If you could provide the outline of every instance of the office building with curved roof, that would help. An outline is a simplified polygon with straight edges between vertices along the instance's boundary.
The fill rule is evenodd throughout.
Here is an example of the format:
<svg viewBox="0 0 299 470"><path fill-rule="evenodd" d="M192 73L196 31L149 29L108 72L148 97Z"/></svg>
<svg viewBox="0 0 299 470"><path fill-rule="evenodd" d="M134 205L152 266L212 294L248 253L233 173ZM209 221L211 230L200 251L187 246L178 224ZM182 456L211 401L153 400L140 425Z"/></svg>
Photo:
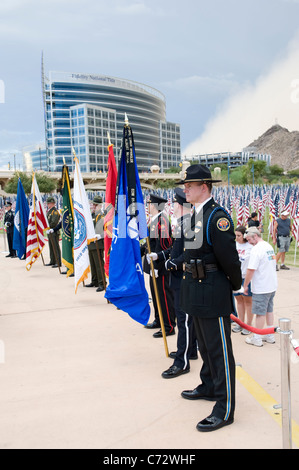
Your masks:
<svg viewBox="0 0 299 470"><path fill-rule="evenodd" d="M106 171L108 156L108 134L114 147L115 158L118 159L121 148L124 122L126 113L133 131L137 163L139 171L148 171L152 165L159 165L162 171L172 166L178 166L181 160L180 137L180 124L166 122L166 108L165 97L157 90L146 85L128 80L100 75L74 73L50 72L47 78L42 71L44 108L45 112L45 131L48 166L51 171L59 171L64 162L72 168L73 162L72 146L80 162L81 171Z"/></svg>

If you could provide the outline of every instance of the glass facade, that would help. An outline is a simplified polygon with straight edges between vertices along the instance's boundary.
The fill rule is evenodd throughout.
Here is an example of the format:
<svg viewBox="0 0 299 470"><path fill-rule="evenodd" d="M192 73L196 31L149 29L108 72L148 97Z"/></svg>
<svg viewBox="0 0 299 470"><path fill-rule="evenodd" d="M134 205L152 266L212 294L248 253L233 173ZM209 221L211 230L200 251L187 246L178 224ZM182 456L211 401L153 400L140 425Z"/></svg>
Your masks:
<svg viewBox="0 0 299 470"><path fill-rule="evenodd" d="M114 154L118 155L118 150L116 116L116 111L108 108L85 104L70 107L71 145L74 149L79 161L82 172L107 172L107 167L109 138L114 147Z"/></svg>
<svg viewBox="0 0 299 470"><path fill-rule="evenodd" d="M24 171L30 172L33 170L38 170L49 171L47 159L46 149L44 144L39 144L41 145L30 146L23 148L23 167Z"/></svg>
<svg viewBox="0 0 299 470"><path fill-rule="evenodd" d="M161 145L160 143L162 159L160 163L161 171L162 172L169 168L173 166L178 167L181 161L180 131L180 126L177 124L169 122L160 122L160 127Z"/></svg>
<svg viewBox="0 0 299 470"><path fill-rule="evenodd" d="M109 130L111 141L114 145L115 155L117 159L121 146L124 122L126 113L133 130L137 162L139 171L148 171L153 164L166 168L177 163L177 153L174 154L172 148L180 149L180 138L179 125L173 125L177 128L176 144L162 145L162 126L167 126L165 98L159 91L145 85L135 82L106 76L57 72L49 72L49 78L43 76L43 86L45 114L46 147L50 171L60 171L63 161L72 168L73 162L72 145L74 147L80 162L81 171L106 171L108 156L107 141L107 132ZM175 159L172 163L169 159L170 155Z"/></svg>

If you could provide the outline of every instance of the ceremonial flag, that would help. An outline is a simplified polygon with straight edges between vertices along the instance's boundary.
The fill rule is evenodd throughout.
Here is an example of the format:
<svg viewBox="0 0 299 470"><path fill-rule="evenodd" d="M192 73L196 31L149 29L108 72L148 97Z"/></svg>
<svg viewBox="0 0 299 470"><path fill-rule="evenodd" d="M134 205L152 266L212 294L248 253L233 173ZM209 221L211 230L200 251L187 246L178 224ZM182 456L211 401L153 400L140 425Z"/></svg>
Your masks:
<svg viewBox="0 0 299 470"><path fill-rule="evenodd" d="M96 237L93 223L90 209L90 205L87 197L83 182L78 159L75 156L74 189L74 200L73 204L74 212L74 260L75 282L75 292L77 292L78 285L86 279L87 279L90 268L88 249L88 243L96 240Z"/></svg>
<svg viewBox="0 0 299 470"><path fill-rule="evenodd" d="M29 215L29 207L23 187L23 186L19 177L18 183L16 204L14 222L13 247L17 252L19 259L23 258L26 253L26 247L27 231Z"/></svg>
<svg viewBox="0 0 299 470"><path fill-rule="evenodd" d="M109 277L110 250L112 239L113 221L115 202L116 193L117 177L117 171L113 149L113 145L109 143L108 150L108 172L106 184L105 208L104 227L104 242L105 260L104 267L106 276Z"/></svg>
<svg viewBox="0 0 299 470"><path fill-rule="evenodd" d="M42 252L45 242L44 230L49 229L46 215L39 190L34 173L33 175L32 186L31 191L29 209L29 217L27 234L26 253L26 269L30 270L33 264Z"/></svg>
<svg viewBox="0 0 299 470"><path fill-rule="evenodd" d="M148 295L145 285L141 259L140 244L139 240L147 237L148 233L143 199L136 162L133 136L131 128L127 123L124 127L121 160L119 166L117 188L117 195L113 225L113 236L110 255L109 283L105 295L108 300L120 309L128 313L130 317L143 325L147 324L150 314Z"/></svg>
<svg viewBox="0 0 299 470"><path fill-rule="evenodd" d="M74 259L73 255L74 239L74 214L70 186L68 167L64 164L62 171L62 218L61 222L62 234L62 263L66 266L67 270L67 277L74 273Z"/></svg>

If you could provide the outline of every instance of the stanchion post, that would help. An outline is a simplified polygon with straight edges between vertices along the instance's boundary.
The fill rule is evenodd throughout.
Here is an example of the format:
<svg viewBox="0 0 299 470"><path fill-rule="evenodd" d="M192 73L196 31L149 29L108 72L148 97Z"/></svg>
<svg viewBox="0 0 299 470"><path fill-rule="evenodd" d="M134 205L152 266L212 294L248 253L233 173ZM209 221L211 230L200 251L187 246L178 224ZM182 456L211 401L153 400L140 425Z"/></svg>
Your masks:
<svg viewBox="0 0 299 470"><path fill-rule="evenodd" d="M283 449L292 449L292 439L291 416L291 402L290 379L290 344L291 326L291 322L288 318L283 318L279 320L279 327L281 351L281 398L282 420L282 427Z"/></svg>

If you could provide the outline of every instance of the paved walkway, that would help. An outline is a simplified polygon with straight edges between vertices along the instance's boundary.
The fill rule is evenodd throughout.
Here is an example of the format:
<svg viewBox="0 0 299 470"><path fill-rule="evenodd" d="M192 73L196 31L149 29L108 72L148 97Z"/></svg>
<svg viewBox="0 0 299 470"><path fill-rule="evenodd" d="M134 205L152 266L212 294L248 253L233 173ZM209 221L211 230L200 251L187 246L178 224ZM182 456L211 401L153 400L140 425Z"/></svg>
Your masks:
<svg viewBox="0 0 299 470"><path fill-rule="evenodd" d="M59 274L58 270L43 266L40 258L27 273L24 260L5 258L3 239L0 235L0 344L5 354L0 365L1 388L0 409L0 449L26 448L111 449L277 449L283 448L280 410L272 407L281 402L280 351L280 337L276 334L276 344L266 344L261 348L246 345L244 335L232 334L238 375L236 396L237 404L234 424L212 433L199 433L196 429L197 422L209 415L213 403L183 400L180 395L181 390L197 387L200 360L192 361L190 373L174 379L164 380L160 373L171 365L172 360L166 356L162 339L154 339L151 332L106 301L103 294L82 286L74 294L74 279ZM276 326L281 317L290 318L295 337L299 339L299 269L294 268L289 271L278 271L279 286L275 300L275 314ZM299 363L291 362L291 385L293 429L293 449L299 448ZM169 351L176 350L176 336L167 337ZM44 260L48 262L48 247L44 247Z"/></svg>

